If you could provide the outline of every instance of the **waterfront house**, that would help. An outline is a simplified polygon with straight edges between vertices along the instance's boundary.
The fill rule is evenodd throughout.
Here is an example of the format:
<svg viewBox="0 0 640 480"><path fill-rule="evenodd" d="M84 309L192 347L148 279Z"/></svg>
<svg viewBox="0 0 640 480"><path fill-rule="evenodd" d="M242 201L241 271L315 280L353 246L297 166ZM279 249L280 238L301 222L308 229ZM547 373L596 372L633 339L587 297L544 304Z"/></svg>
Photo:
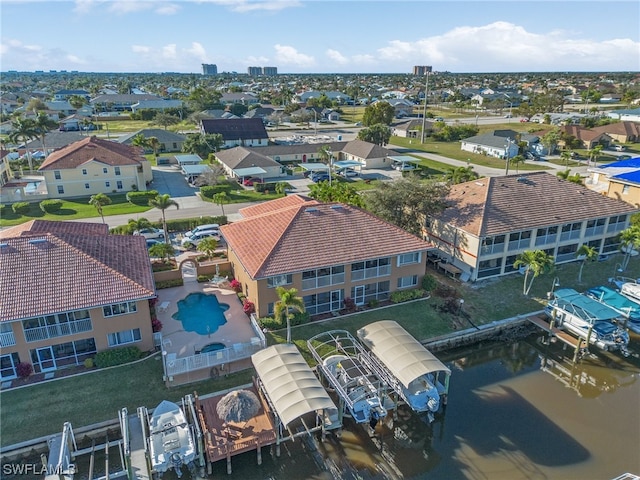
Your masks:
<svg viewBox="0 0 640 480"><path fill-rule="evenodd" d="M588 177L585 183L587 188L612 198L622 200L640 209L640 157L637 157L629 159L602 165L596 168L589 168L590 177Z"/></svg>
<svg viewBox="0 0 640 480"><path fill-rule="evenodd" d="M22 362L32 363L35 373L52 373L66 366L80 365L100 351L124 345L136 345L143 351L154 349L154 343L150 315L149 300L155 297L155 287L144 236L109 235L107 224L84 222L33 220L0 232L0 347L1 380L5 382L17 378L17 365Z"/></svg>
<svg viewBox="0 0 640 480"><path fill-rule="evenodd" d="M307 312L312 315L334 312L343 309L345 298L353 299L356 305L372 304L389 299L393 291L419 287L426 268L426 253L432 245L356 207L337 203L321 203L300 195L292 195L239 210L244 219L220 227L228 246L228 253L235 279L239 281L248 300L254 303L258 317L272 315L278 298L275 287L296 288L303 299Z"/></svg>

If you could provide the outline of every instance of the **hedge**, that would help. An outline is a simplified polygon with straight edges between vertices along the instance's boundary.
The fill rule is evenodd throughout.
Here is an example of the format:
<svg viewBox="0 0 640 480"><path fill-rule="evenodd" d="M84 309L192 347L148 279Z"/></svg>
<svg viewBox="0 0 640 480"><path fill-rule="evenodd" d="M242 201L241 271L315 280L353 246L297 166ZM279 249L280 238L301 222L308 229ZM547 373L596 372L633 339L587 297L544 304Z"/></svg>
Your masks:
<svg viewBox="0 0 640 480"><path fill-rule="evenodd" d="M277 183L254 183L254 187L255 191L261 193L266 191L271 192L275 192Z"/></svg>
<svg viewBox="0 0 640 480"><path fill-rule="evenodd" d="M205 216L201 217L171 220L167 220L167 228L170 233L172 232L189 231L199 225L210 224L216 224L223 225L228 223L226 216ZM123 225L109 229L111 234L125 235L130 233L128 225ZM151 226L162 229L162 222L150 222Z"/></svg>
<svg viewBox="0 0 640 480"><path fill-rule="evenodd" d="M21 215L25 215L29 213L30 209L30 203L26 202L17 202L12 205L12 211L16 214Z"/></svg>
<svg viewBox="0 0 640 480"><path fill-rule="evenodd" d="M393 303L399 303L407 301L416 299L423 298L426 294L425 290L421 289L415 289L413 290L408 290L396 291L391 294L390 301Z"/></svg>
<svg viewBox="0 0 640 480"><path fill-rule="evenodd" d="M61 200L53 199L44 200L39 203L40 209L45 213L53 213L58 212L61 210L63 203Z"/></svg>
<svg viewBox="0 0 640 480"><path fill-rule="evenodd" d="M161 281L157 281L156 284L156 289L158 290L160 289L173 287L178 286L182 286L184 283L182 278L178 279L176 279Z"/></svg>
<svg viewBox="0 0 640 480"><path fill-rule="evenodd" d="M95 365L99 368L104 368L127 363L140 359L143 355L139 348L134 346L129 347L125 347L107 350L97 353L95 360Z"/></svg>
<svg viewBox="0 0 640 480"><path fill-rule="evenodd" d="M126 193L126 198L130 203L138 205L148 205L150 200L155 198L159 195L157 190L149 190L147 191L134 191Z"/></svg>
<svg viewBox="0 0 640 480"><path fill-rule="evenodd" d="M200 187L200 192L202 196L210 199L214 197L218 193L230 193L234 188L230 185L224 182L224 184L220 184L213 186L208 186L210 185Z"/></svg>
<svg viewBox="0 0 640 480"><path fill-rule="evenodd" d="M261 326L270 330L278 330L286 327L286 320L276 319L272 317L259 318L259 323ZM290 321L290 326L295 326L304 324L308 322L310 316L308 312L295 312L292 317Z"/></svg>

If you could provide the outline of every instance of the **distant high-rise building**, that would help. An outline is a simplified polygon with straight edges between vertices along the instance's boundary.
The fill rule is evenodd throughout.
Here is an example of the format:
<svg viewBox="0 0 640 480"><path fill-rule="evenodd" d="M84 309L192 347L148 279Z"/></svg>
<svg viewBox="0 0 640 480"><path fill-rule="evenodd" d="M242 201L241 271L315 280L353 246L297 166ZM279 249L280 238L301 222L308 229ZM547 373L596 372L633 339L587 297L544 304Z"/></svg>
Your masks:
<svg viewBox="0 0 640 480"><path fill-rule="evenodd" d="M256 77L261 75L262 73L262 67L250 66L247 70L249 76Z"/></svg>
<svg viewBox="0 0 640 480"><path fill-rule="evenodd" d="M217 75L217 65L215 64L202 64L202 71L203 75Z"/></svg>
<svg viewBox="0 0 640 480"><path fill-rule="evenodd" d="M263 67L262 70L262 74L265 76L275 76L278 74L277 69L277 67Z"/></svg>
<svg viewBox="0 0 640 480"><path fill-rule="evenodd" d="M413 69L413 74L419 76L423 76L427 74L432 72L432 67L430 66L414 66Z"/></svg>

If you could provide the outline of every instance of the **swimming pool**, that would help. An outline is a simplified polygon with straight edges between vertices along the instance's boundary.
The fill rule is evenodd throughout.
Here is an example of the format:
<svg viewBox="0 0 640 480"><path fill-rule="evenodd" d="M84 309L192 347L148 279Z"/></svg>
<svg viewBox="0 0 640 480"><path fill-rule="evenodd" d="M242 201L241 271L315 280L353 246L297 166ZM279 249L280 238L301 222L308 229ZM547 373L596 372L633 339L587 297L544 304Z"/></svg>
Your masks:
<svg viewBox="0 0 640 480"><path fill-rule="evenodd" d="M177 302L178 311L171 317L183 323L184 331L197 333L201 335L208 335L214 333L222 325L226 323L224 312L229 309L229 305L219 302L216 296L198 292L192 293L183 299Z"/></svg>
<svg viewBox="0 0 640 480"><path fill-rule="evenodd" d="M214 342L206 345L201 349L199 353L207 353L225 349L226 348L227 348L225 344L221 343Z"/></svg>

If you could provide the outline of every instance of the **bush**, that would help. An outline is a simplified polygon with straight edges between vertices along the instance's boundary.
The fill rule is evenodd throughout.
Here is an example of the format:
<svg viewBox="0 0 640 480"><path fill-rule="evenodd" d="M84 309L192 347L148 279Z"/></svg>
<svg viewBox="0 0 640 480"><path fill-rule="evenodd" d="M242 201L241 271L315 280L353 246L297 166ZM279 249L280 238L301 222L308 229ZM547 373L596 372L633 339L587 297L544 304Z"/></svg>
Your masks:
<svg viewBox="0 0 640 480"><path fill-rule="evenodd" d="M154 333L161 332L163 327L163 325L161 321L156 318L152 318L152 322L151 320L152 326L152 330Z"/></svg>
<svg viewBox="0 0 640 480"><path fill-rule="evenodd" d="M280 319L276 319L272 317L265 317L259 319L259 323L261 327L266 328L270 330L278 330L286 327L286 318L282 322ZM295 312L290 321L290 325L293 326L301 325L307 323L309 320L310 315L306 312Z"/></svg>
<svg viewBox="0 0 640 480"><path fill-rule="evenodd" d="M426 274L423 278L421 284L422 288L426 291L429 292L433 291L436 287L438 283L434 276Z"/></svg>
<svg viewBox="0 0 640 480"><path fill-rule="evenodd" d="M181 279L176 279L161 281L156 282L156 290L160 289L174 287L183 285L183 279L179 278Z"/></svg>
<svg viewBox="0 0 640 480"><path fill-rule="evenodd" d="M234 279L230 282L230 286L233 291L237 293L240 293L242 290L242 286L240 282L238 280Z"/></svg>
<svg viewBox="0 0 640 480"><path fill-rule="evenodd" d="M41 210L45 213L55 213L60 211L62 207L63 203L61 200L51 199L49 200L44 200L40 202L39 206Z"/></svg>
<svg viewBox="0 0 640 480"><path fill-rule="evenodd" d="M26 215L29 213L30 209L30 204L27 202L16 202L11 207L13 212L18 215Z"/></svg>
<svg viewBox="0 0 640 480"><path fill-rule="evenodd" d="M355 312L357 307L354 299L348 297L343 300L344 308L347 313L350 313Z"/></svg>
<svg viewBox="0 0 640 480"><path fill-rule="evenodd" d="M30 376L33 372L33 367L31 363L27 362L21 362L16 365L16 372L18 376L18 377L24 379Z"/></svg>
<svg viewBox="0 0 640 480"><path fill-rule="evenodd" d="M248 316L254 313L255 313L255 304L247 299L245 298L244 302L243 303L243 309L244 313L248 315Z"/></svg>
<svg viewBox="0 0 640 480"><path fill-rule="evenodd" d="M140 359L143 355L139 348L134 346L131 346L103 351L98 353L95 358L95 363L98 368L103 368L125 364Z"/></svg>
<svg viewBox="0 0 640 480"><path fill-rule="evenodd" d="M425 296L426 292L422 289L415 289L413 290L408 290L396 291L392 293L390 299L392 303L399 303L421 298Z"/></svg>
<svg viewBox="0 0 640 480"><path fill-rule="evenodd" d="M149 201L150 200L155 198L159 195L157 190L149 190L147 191L142 191L128 192L126 195L126 199L131 203L137 205L148 205Z"/></svg>
<svg viewBox="0 0 640 480"><path fill-rule="evenodd" d="M376 299L373 299L368 302L368 307L371 308L376 308L378 307L380 302Z"/></svg>
<svg viewBox="0 0 640 480"><path fill-rule="evenodd" d="M94 360L91 358L87 358L83 363L85 367L85 368L89 369L94 367Z"/></svg>
<svg viewBox="0 0 640 480"><path fill-rule="evenodd" d="M276 191L276 183L270 182L272 183L256 183L258 182L254 183L254 188L256 192L263 192L267 193L270 191Z"/></svg>

